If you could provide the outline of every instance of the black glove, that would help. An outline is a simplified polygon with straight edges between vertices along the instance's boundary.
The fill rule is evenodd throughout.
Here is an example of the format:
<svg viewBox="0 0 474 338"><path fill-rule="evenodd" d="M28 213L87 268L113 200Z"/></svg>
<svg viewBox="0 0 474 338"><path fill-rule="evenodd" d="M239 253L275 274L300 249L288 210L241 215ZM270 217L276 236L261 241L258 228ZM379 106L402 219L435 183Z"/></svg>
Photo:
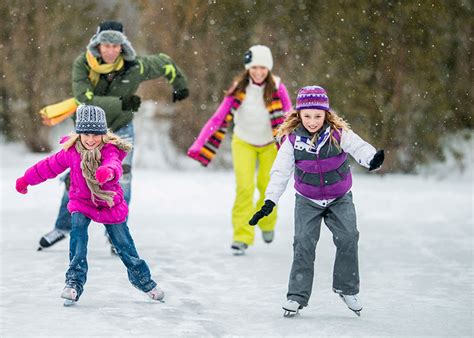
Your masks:
<svg viewBox="0 0 474 338"><path fill-rule="evenodd" d="M172 95L172 101L175 102L180 101L188 97L189 95L189 90L186 88L182 88L184 89L174 89Z"/></svg>
<svg viewBox="0 0 474 338"><path fill-rule="evenodd" d="M370 160L369 167L369 171L372 171L376 169L380 168L384 161L384 150L379 150L379 152L378 150L371 161Z"/></svg>
<svg viewBox="0 0 474 338"><path fill-rule="evenodd" d="M126 96L122 97L122 110L131 111L132 111L136 112L140 106L141 102L141 98L139 96L135 95L130 95L132 96Z"/></svg>
<svg viewBox="0 0 474 338"><path fill-rule="evenodd" d="M249 225L255 226L261 218L262 218L269 215L272 211L275 206L274 202L270 200L265 200L264 204L259 211L255 213L255 214L249 222Z"/></svg>

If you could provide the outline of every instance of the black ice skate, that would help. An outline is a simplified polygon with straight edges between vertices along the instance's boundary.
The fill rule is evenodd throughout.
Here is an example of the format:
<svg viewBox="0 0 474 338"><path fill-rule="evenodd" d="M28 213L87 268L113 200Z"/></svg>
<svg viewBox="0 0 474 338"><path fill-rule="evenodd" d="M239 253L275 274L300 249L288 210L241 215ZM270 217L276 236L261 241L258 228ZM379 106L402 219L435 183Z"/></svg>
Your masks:
<svg viewBox="0 0 474 338"><path fill-rule="evenodd" d="M42 236L39 242L39 246L37 250L37 251L41 251L42 249L51 247L52 246L58 242L66 238L66 233L68 232L56 229L54 229L43 236Z"/></svg>

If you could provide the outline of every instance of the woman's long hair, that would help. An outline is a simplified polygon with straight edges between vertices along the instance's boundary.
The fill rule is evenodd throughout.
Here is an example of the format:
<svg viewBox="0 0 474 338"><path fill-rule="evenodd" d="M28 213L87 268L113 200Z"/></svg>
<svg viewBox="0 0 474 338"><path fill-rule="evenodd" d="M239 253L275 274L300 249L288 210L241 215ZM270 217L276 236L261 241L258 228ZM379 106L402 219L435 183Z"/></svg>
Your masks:
<svg viewBox="0 0 474 338"><path fill-rule="evenodd" d="M334 132L341 134L341 130L346 130L346 131L351 129L349 123L342 118L338 116L336 112L331 110L325 112L325 121L329 124L331 128L330 135L331 140L336 144L338 143L334 136ZM300 111L292 110L290 114L286 117L285 121L281 124L277 132L277 138L281 139L285 136L287 136L293 132L298 126L302 125L302 121L300 115ZM317 132L313 137L312 142L314 143Z"/></svg>
<svg viewBox="0 0 474 338"><path fill-rule="evenodd" d="M236 77L232 85L225 93L226 96L235 94L240 92L245 93L247 87L251 80L249 70L245 70ZM276 88L276 85L270 70L268 74L264 81L265 85L263 97L266 106L269 106L271 103L273 98L273 94Z"/></svg>
<svg viewBox="0 0 474 338"><path fill-rule="evenodd" d="M76 133L71 133L68 140L63 144L63 148L67 150L74 145L81 158L81 165L82 174L91 193L92 202L97 206L96 199L103 200L111 207L114 205L113 198L116 192L110 191L102 190L98 182L95 177L96 170L101 164L101 148L107 143L112 143L120 149L128 152L132 149L132 145L111 132L106 132L108 133L102 136L102 143L97 147L91 150L85 148L80 140L80 135Z"/></svg>

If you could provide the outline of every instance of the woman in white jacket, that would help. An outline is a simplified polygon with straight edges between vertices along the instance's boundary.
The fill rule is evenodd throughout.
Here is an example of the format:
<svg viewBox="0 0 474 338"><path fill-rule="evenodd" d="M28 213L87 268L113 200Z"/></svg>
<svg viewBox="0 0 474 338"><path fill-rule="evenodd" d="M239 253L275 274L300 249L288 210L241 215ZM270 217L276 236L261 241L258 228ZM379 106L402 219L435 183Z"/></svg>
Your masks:
<svg viewBox="0 0 474 338"><path fill-rule="evenodd" d="M265 204L248 223L255 226L261 218L271 213L286 188L290 176L294 173L296 194L295 218L294 254L287 296L287 300L283 306L286 316L293 316L300 309L307 306L312 290L316 244L319 239L321 222L324 217L325 223L333 234L333 239L337 249L334 267L333 290L340 295L350 309L359 315L362 308L359 298L358 243L359 234L356 223L356 215L351 193L352 179L349 162L348 154L352 155L360 165L367 167L371 171L377 169L382 165L384 158L383 150L378 151L352 131L347 123L330 109L327 93L321 86L310 86L300 89L297 96L296 111L292 112L280 128L279 135L284 139L272 168L270 182L267 188Z"/></svg>

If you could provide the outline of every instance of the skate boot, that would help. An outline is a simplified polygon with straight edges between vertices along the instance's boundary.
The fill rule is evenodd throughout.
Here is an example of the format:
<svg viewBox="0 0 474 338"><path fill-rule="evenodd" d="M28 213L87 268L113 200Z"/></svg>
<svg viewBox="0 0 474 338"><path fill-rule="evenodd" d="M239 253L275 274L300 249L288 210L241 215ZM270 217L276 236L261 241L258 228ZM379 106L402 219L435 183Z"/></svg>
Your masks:
<svg viewBox="0 0 474 338"><path fill-rule="evenodd" d="M363 307L358 295L359 294L353 295L345 295L341 292L337 290L334 290L340 297L351 311L353 311L356 315L360 317L360 313Z"/></svg>
<svg viewBox="0 0 474 338"><path fill-rule="evenodd" d="M152 290L148 291L147 294L151 299L156 300L162 302L164 302L164 292L157 286L155 286Z"/></svg>
<svg viewBox="0 0 474 338"><path fill-rule="evenodd" d="M293 317L300 312L298 311L304 308L303 307L302 305L301 305L296 301L288 299L283 305L282 307L284 311L284 317L289 318Z"/></svg>
<svg viewBox="0 0 474 338"><path fill-rule="evenodd" d="M262 237L265 243L271 243L273 241L274 237L274 231L272 230L270 231L262 231Z"/></svg>
<svg viewBox="0 0 474 338"><path fill-rule="evenodd" d="M61 293L61 298L65 299L64 302L63 306L69 306L74 305L77 301L77 292L74 288L67 286L63 289L62 295Z"/></svg>
<svg viewBox="0 0 474 338"><path fill-rule="evenodd" d="M249 246L245 243L237 241L234 241L231 246L231 248L233 251L233 255L236 256L240 256L245 254L245 251L248 247Z"/></svg>
<svg viewBox="0 0 474 338"><path fill-rule="evenodd" d="M118 252L114 245L112 244L111 243L111 248L110 248L111 250L111 254L114 255L118 256Z"/></svg>
<svg viewBox="0 0 474 338"><path fill-rule="evenodd" d="M47 248L52 246L58 242L66 238L66 236L67 232L62 230L56 229L57 228L54 229L43 236L41 238L39 242L39 246L37 250L37 251L41 251L43 248Z"/></svg>

